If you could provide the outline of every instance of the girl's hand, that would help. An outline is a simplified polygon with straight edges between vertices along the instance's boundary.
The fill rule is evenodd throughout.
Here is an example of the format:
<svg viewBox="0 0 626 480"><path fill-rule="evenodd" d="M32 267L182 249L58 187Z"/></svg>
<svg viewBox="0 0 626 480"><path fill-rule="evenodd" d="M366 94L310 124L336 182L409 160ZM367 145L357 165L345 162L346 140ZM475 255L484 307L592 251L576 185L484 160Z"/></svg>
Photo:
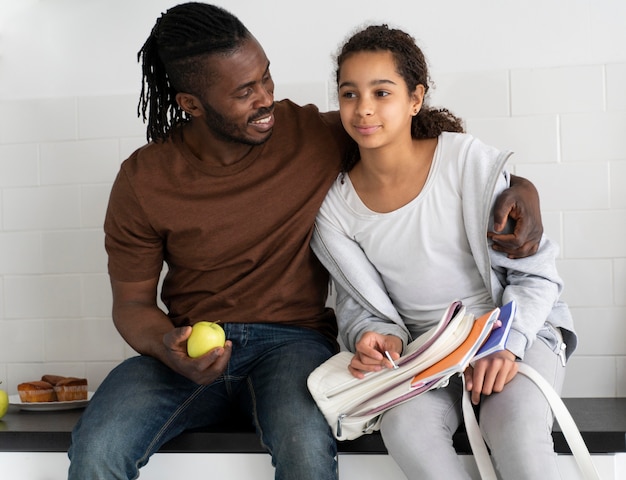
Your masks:
<svg viewBox="0 0 626 480"><path fill-rule="evenodd" d="M384 352L388 351L394 361L399 358L402 350L402 342L400 338L392 335L384 335L369 331L363 334L356 346L356 352L353 357L349 366L349 371L357 378L363 378L366 372L380 371L383 368L393 368L393 366L386 357Z"/></svg>
<svg viewBox="0 0 626 480"><path fill-rule="evenodd" d="M514 378L518 371L518 366L516 360L516 356L511 352L507 350L495 352L494 353L477 361L474 365L467 368L464 373L467 390L471 392L471 399L474 406L480 402L480 394L489 395L495 392L501 392L506 384Z"/></svg>

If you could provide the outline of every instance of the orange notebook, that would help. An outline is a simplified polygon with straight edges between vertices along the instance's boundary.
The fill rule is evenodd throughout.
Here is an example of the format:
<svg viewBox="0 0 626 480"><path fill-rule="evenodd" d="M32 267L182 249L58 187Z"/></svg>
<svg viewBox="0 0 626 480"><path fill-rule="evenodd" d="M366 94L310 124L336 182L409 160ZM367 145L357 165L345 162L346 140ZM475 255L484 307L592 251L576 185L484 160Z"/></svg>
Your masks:
<svg viewBox="0 0 626 480"><path fill-rule="evenodd" d="M496 320L498 319L499 309L495 309L476 319L469 334L463 343L449 355L425 370L413 377L411 384L411 388L419 388L432 381L457 372L460 373L465 370L476 353L488 337Z"/></svg>

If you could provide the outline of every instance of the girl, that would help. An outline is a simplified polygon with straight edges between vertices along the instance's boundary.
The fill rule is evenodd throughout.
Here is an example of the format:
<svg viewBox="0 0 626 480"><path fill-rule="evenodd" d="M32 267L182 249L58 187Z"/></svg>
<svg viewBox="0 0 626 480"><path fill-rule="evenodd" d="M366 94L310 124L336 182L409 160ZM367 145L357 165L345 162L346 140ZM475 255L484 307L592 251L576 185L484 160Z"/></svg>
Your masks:
<svg viewBox="0 0 626 480"><path fill-rule="evenodd" d="M356 376L391 366L382 353L388 351L397 360L407 342L431 328L452 300L459 299L477 316L515 299L518 308L505 349L480 360L464 373L473 403L480 403L480 423L500 477L506 479L560 479L551 437L552 414L540 391L517 371L517 361L532 365L560 392L565 372L565 361L577 344L568 307L558 299L563 285L555 269L556 245L544 237L536 255L514 261L490 248L484 236L495 196L508 186L509 176L503 169L507 156L463 132L461 121L445 109L432 109L424 104L429 79L425 58L409 34L383 26L370 26L351 37L337 56L337 74L340 113L343 126L358 146L346 160L318 215L312 248L332 274L337 290L337 312L341 339L354 354L349 370ZM452 435L461 423L461 378L455 378L447 387L429 392L384 413L380 430L389 452L409 479L469 479L452 446Z"/></svg>

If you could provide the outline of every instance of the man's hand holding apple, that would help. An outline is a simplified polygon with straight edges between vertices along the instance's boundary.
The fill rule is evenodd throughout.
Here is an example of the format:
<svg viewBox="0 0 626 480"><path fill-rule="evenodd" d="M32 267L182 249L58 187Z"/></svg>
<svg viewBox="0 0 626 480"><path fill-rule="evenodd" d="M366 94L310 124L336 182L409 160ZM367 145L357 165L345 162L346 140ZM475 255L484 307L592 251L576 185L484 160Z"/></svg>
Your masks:
<svg viewBox="0 0 626 480"><path fill-rule="evenodd" d="M176 372L199 384L210 384L225 370L231 354L232 342L226 341L222 347L213 349L206 354L197 358L190 358L187 351L187 341L193 329L189 326L174 328L171 320L157 305L155 293L159 282L159 276L147 280L136 282L127 282L111 279L113 298L113 322L122 336L131 347L140 354L151 356L159 360Z"/></svg>
<svg viewBox="0 0 626 480"><path fill-rule="evenodd" d="M195 358L190 357L187 350L187 342L192 332L192 327L188 326L175 328L164 335L163 341L168 351L168 360L167 364L178 373L199 384L206 385L211 383L217 379L225 370L231 355L232 349L232 343L226 339L223 347L217 347L210 350L205 354Z"/></svg>

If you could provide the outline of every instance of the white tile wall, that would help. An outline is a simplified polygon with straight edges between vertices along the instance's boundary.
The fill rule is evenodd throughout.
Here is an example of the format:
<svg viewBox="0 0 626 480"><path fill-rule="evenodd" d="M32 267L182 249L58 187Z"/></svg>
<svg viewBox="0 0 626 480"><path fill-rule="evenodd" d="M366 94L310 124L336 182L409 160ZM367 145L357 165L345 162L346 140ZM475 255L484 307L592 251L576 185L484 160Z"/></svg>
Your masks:
<svg viewBox="0 0 626 480"><path fill-rule="evenodd" d="M609 168L608 163L580 163L566 163L516 164L515 173L527 178L531 178L541 195L541 207L548 211L563 211L567 209L582 210L609 209Z"/></svg>
<svg viewBox="0 0 626 480"><path fill-rule="evenodd" d="M87 376L94 389L118 362L134 353L120 338L110 319L111 299L103 242L102 223L111 184L121 161L145 141L143 125L136 118L136 95L109 96L6 101L0 103L0 380L14 393L17 383L49 373ZM510 169L533 180L541 193L545 232L561 244L560 271L566 285L563 298L571 305L581 339L579 350L572 356L564 391L566 396L626 396L626 142L626 63L462 73L434 74L437 88L432 92L432 104L445 106L466 119L467 130L491 144L515 151ZM335 102L332 85L312 83L293 85L277 85L277 96L318 104L324 109Z"/></svg>
<svg viewBox="0 0 626 480"><path fill-rule="evenodd" d="M0 337L0 362L12 363L27 362L32 362L37 363L45 361L44 342L44 331L45 321L31 318L27 321L19 320L2 320L2 334Z"/></svg>
<svg viewBox="0 0 626 480"><path fill-rule="evenodd" d="M118 361L124 358L124 345L111 321L106 318L93 319L87 318L79 318L77 319L64 319L60 320L54 319L46 322L45 337L46 362L91 362Z"/></svg>
<svg viewBox="0 0 626 480"><path fill-rule="evenodd" d="M3 231L38 230L45 230L61 228L80 228L80 185L69 185L65 186L49 186L21 188L11 188L3 189Z"/></svg>
<svg viewBox="0 0 626 480"><path fill-rule="evenodd" d="M42 185L86 184L108 182L112 180L117 172L119 167L118 157L119 143L117 139L107 139L105 140L92 140L65 142L43 143L40 148L40 181Z"/></svg>
<svg viewBox="0 0 626 480"><path fill-rule="evenodd" d="M137 116L138 95L120 95L118 96L83 97L78 99L78 117L79 121L78 132L79 138L97 139L104 138L115 138L134 136L145 136L145 129L141 121Z"/></svg>
<svg viewBox="0 0 626 480"><path fill-rule="evenodd" d="M98 318L108 318L111 314L111 308L112 298L110 288L109 278L107 274L103 273L102 274L82 275L82 285L83 291L82 300L83 302L81 310L84 316Z"/></svg>
<svg viewBox="0 0 626 480"><path fill-rule="evenodd" d="M81 227L86 228L97 228L102 229L102 224L104 217L111 187L110 183L105 184L91 185L82 185L80 197L81 199L80 207L81 223Z"/></svg>
<svg viewBox="0 0 626 480"><path fill-rule="evenodd" d="M617 392L616 397L626 397L626 356L621 356L617 358L617 364L616 381L617 385L616 392ZM626 468L624 471L626 472Z"/></svg>
<svg viewBox="0 0 626 480"><path fill-rule="evenodd" d="M562 392L562 396L566 397L587 396L593 395L599 397L612 397L617 396L616 382L617 378L617 359L624 358L610 355L594 356L574 355L570 358L564 386Z"/></svg>
<svg viewBox="0 0 626 480"><path fill-rule="evenodd" d="M622 161L626 158L626 137L624 133L626 129L626 110L617 110L615 111L563 114L561 118L561 126L562 156L564 162L617 160Z"/></svg>
<svg viewBox="0 0 626 480"><path fill-rule="evenodd" d="M545 234L554 241L558 243L561 248L563 244L562 225L562 214L559 212L542 211L542 221L544 229ZM562 247L560 254L562 255Z"/></svg>
<svg viewBox="0 0 626 480"><path fill-rule="evenodd" d="M0 143L26 143L76 139L78 126L77 107L77 98L56 98L54 99L44 99L5 101L0 102Z"/></svg>
<svg viewBox="0 0 626 480"><path fill-rule="evenodd" d="M557 261L559 272L565 283L562 299L572 307L600 307L613 305L613 276L612 261L605 259L574 259ZM603 341L602 332L598 332L598 340Z"/></svg>
<svg viewBox="0 0 626 480"><path fill-rule="evenodd" d="M613 260L613 275L614 273L613 281L615 301L615 305L626 305L626 258L618 258Z"/></svg>
<svg viewBox="0 0 626 480"><path fill-rule="evenodd" d="M572 307L572 314L576 320L577 333L579 334L579 345L576 354L581 356L588 355L593 355L600 356L607 355L626 356L626 342L623 341L626 337L626 322L623 321L626 316L626 307L603 307ZM602 342L593 341L599 332L611 332L602 336Z"/></svg>
<svg viewBox="0 0 626 480"><path fill-rule="evenodd" d="M44 273L93 273L106 271L106 256L103 250L103 233L99 230L84 230L68 231L43 232L43 249Z"/></svg>
<svg viewBox="0 0 626 480"><path fill-rule="evenodd" d="M548 164L557 162L559 150L558 115L532 115L516 117L479 117L473 115L466 120L466 129L486 143L502 149L509 150L514 153L510 160L510 165L527 164Z"/></svg>
<svg viewBox="0 0 626 480"><path fill-rule="evenodd" d="M610 64L606 66L606 94L607 110L626 110L626 88L623 87L626 85L626 64Z"/></svg>
<svg viewBox="0 0 626 480"><path fill-rule="evenodd" d="M38 185L39 181L38 158L38 145L34 143L29 144L10 144L4 145L0 144L0 187L17 187Z"/></svg>
<svg viewBox="0 0 626 480"><path fill-rule="evenodd" d="M602 65L589 66L514 70L511 73L511 111L514 116L522 115L550 113L599 112L604 109L604 69Z"/></svg>
<svg viewBox="0 0 626 480"><path fill-rule="evenodd" d="M82 293L80 276L72 274L60 274L56 275L38 275L4 276L4 318L9 319L23 319L27 320L41 318L51 319L56 318L77 318L81 316Z"/></svg>
<svg viewBox="0 0 626 480"><path fill-rule="evenodd" d="M275 93L276 99L283 99L287 98L296 103L302 105L310 103L317 105L320 110L323 111L329 110L329 96L325 83L310 83L306 84L280 84L276 85Z"/></svg>
<svg viewBox="0 0 626 480"><path fill-rule="evenodd" d="M448 73L437 75L434 79L429 103L434 106L446 107L463 118L474 117L484 118L495 117L506 117L510 115L509 71L492 71L490 72L474 72L461 75Z"/></svg>
<svg viewBox="0 0 626 480"><path fill-rule="evenodd" d="M567 257L578 258L582 257L601 258L621 258L626 257L626 243L623 239L626 234L626 209L597 210L572 212L564 212L564 235L567 240L564 251Z"/></svg>
<svg viewBox="0 0 626 480"><path fill-rule="evenodd" d="M626 209L626 189L624 184L626 177L626 161L609 162L609 173L610 181L609 185L610 197L610 203L613 209L614 208Z"/></svg>
<svg viewBox="0 0 626 480"><path fill-rule="evenodd" d="M42 272L43 268L42 239L42 232L7 232L5 233L0 233L0 274L36 274Z"/></svg>

